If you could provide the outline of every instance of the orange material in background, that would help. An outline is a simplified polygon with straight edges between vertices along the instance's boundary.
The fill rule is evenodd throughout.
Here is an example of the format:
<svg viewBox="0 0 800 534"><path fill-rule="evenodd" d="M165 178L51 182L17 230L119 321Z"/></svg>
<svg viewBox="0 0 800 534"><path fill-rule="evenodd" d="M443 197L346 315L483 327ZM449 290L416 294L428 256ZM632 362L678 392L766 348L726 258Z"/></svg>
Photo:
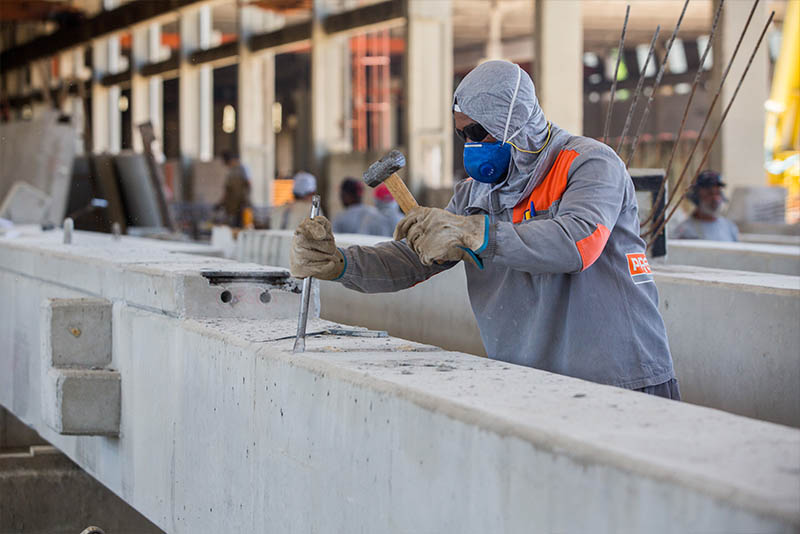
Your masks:
<svg viewBox="0 0 800 534"><path fill-rule="evenodd" d="M292 192L293 180L291 179L278 179L274 181L272 205L275 206L283 205L291 202L294 200L294 196Z"/></svg>

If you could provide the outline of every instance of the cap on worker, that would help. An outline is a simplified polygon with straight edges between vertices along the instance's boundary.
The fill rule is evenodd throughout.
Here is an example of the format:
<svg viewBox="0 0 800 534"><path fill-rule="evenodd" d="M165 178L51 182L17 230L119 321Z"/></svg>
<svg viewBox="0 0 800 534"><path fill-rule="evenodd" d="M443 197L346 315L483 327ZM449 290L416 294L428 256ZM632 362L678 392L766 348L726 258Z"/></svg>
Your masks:
<svg viewBox="0 0 800 534"><path fill-rule="evenodd" d="M716 171L710 170L705 170L700 173L697 179L696 183L696 187L700 188L718 186L724 187L726 184L722 181L720 173Z"/></svg>
<svg viewBox="0 0 800 534"><path fill-rule="evenodd" d="M293 183L292 192L296 197L301 198L317 192L317 182L315 177L311 173L301 171L296 174L293 179Z"/></svg>
<svg viewBox="0 0 800 534"><path fill-rule="evenodd" d="M395 201L391 193L388 188L385 184L381 184L374 189L374 196L377 201L385 203Z"/></svg>

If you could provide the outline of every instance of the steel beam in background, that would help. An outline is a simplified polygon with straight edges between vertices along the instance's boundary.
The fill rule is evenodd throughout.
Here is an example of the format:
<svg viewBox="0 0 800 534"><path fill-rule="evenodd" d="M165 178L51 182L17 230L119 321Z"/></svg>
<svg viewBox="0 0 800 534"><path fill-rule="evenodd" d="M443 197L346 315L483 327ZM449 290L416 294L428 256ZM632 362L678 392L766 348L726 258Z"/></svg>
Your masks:
<svg viewBox="0 0 800 534"><path fill-rule="evenodd" d="M248 39L248 44L252 52L274 48L289 44L311 40L312 24L311 20L284 27L278 30L268 32L254 35Z"/></svg>
<svg viewBox="0 0 800 534"><path fill-rule="evenodd" d="M170 71L178 71L180 63L178 54L173 53L171 57L165 60L159 62L143 65L140 70L141 75L147 77L166 73Z"/></svg>
<svg viewBox="0 0 800 534"><path fill-rule="evenodd" d="M384 23L395 19L400 20L404 19L406 15L404 2L400 0L388 0L383 2L369 5L340 13L332 14L328 16L322 21L322 25L326 34L334 34L362 28L376 24Z"/></svg>
<svg viewBox="0 0 800 534"><path fill-rule="evenodd" d="M190 54L189 56L191 64L197 65L218 60L238 56L239 41L235 40L212 48L198 50Z"/></svg>
<svg viewBox="0 0 800 534"><path fill-rule="evenodd" d="M22 67L35 60L51 56L61 51L159 16L204 0L136 0L118 8L103 12L75 27L61 28L52 34L40 37L22 45L5 50L0 55L0 62L4 70Z"/></svg>

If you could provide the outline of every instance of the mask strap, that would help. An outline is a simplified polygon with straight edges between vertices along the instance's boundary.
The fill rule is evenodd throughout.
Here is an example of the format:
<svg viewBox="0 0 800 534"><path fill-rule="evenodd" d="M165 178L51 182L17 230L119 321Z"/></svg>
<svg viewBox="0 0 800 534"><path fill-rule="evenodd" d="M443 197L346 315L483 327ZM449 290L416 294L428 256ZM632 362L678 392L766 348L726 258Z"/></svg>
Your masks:
<svg viewBox="0 0 800 534"><path fill-rule="evenodd" d="M518 66L518 75L510 106L505 125L503 137L503 143L507 142L507 135L514 104L517 97L518 91L520 85L522 68Z"/></svg>

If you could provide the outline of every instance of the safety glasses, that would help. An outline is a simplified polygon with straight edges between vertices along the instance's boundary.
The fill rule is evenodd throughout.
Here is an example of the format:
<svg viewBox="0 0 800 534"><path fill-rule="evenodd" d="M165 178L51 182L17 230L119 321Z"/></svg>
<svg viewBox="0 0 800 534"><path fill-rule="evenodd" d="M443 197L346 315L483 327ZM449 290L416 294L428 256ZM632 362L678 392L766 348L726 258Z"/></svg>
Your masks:
<svg viewBox="0 0 800 534"><path fill-rule="evenodd" d="M489 134L486 129L476 122L474 122L461 129L455 129L456 133L463 142L469 139L476 142L482 142Z"/></svg>

